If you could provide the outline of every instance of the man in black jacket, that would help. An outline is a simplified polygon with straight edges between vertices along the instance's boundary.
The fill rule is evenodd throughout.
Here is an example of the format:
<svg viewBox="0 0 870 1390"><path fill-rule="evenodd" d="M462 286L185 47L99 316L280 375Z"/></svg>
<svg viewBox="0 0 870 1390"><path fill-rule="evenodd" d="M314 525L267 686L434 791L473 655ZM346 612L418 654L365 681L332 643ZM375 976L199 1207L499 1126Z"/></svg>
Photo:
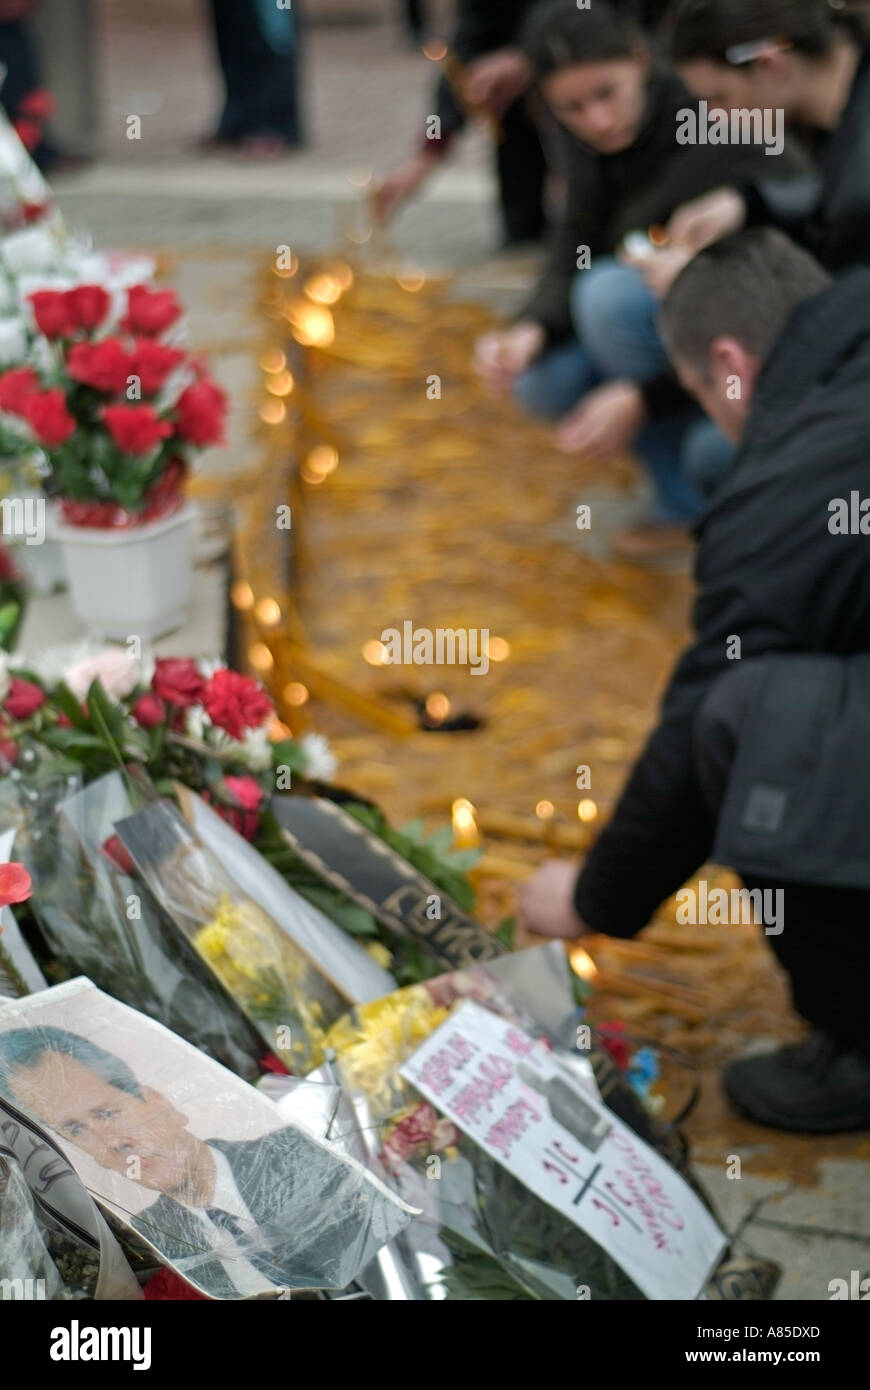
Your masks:
<svg viewBox="0 0 870 1390"><path fill-rule="evenodd" d="M833 283L815 260L776 231L765 229L727 239L699 255L675 282L663 309L661 329L682 381L740 449L734 470L699 524L695 641L680 660L664 698L660 720L582 874L555 860L525 890L525 920L533 930L570 937L590 930L629 938L710 859L735 867L751 890L782 895L783 911L763 920L772 946L790 977L796 1009L814 1028L800 1045L730 1064L724 1088L736 1106L766 1125L814 1133L870 1127L870 773L870 509L867 466L870 408L870 271L857 268Z"/></svg>

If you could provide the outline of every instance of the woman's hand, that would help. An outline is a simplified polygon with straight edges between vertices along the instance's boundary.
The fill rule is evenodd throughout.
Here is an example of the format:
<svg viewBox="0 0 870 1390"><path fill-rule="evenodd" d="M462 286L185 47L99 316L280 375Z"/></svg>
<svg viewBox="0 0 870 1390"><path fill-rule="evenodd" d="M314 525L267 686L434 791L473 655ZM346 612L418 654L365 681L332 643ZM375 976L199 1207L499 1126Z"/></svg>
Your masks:
<svg viewBox="0 0 870 1390"><path fill-rule="evenodd" d="M510 328L484 335L475 344L474 367L491 393L498 396L509 394L517 377L538 357L545 343L545 332L541 325L530 321L521 321Z"/></svg>
<svg viewBox="0 0 870 1390"><path fill-rule="evenodd" d="M419 154L386 175L372 193L372 206L375 219L380 223L386 223L398 210L419 188L428 176L438 160L430 156Z"/></svg>
<svg viewBox="0 0 870 1390"><path fill-rule="evenodd" d="M685 204L673 214L667 226L667 244L649 256L636 258L623 252L619 259L638 270L650 291L660 299L664 299L679 274L701 250L741 228L745 223L747 212L745 200L735 190L724 188Z"/></svg>
<svg viewBox="0 0 870 1390"><path fill-rule="evenodd" d="M664 299L674 281L684 268L694 257L694 252L688 248L670 245L644 257L634 257L623 251L620 255L620 260L638 271L651 293L660 299Z"/></svg>
<svg viewBox="0 0 870 1390"><path fill-rule="evenodd" d="M555 438L556 446L564 452L581 454L591 460L603 460L625 451L631 446L646 421L646 409L643 395L636 383L625 381L618 381L603 385L589 392L578 406L558 427Z"/></svg>
<svg viewBox="0 0 870 1390"><path fill-rule="evenodd" d="M499 119L529 86L532 79L531 65L519 50L507 49L489 54L473 63L467 69L461 95L470 107L483 107Z"/></svg>
<svg viewBox="0 0 870 1390"><path fill-rule="evenodd" d="M588 927L577 917L574 907L574 894L578 873L577 865L561 860L548 860L540 867L533 877L521 886L519 892L521 922L526 929L535 934L554 938L573 939L589 934Z"/></svg>
<svg viewBox="0 0 870 1390"><path fill-rule="evenodd" d="M734 189L722 188L683 205L674 212L667 226L669 244L683 247L695 254L717 241L742 229L746 221L748 209L744 198Z"/></svg>

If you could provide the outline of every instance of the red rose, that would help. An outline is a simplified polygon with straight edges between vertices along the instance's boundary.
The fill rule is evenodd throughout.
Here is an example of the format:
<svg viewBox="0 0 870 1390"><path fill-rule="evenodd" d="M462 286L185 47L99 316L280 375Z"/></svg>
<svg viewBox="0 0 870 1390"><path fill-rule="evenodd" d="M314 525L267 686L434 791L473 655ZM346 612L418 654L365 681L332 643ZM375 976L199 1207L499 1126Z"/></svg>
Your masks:
<svg viewBox="0 0 870 1390"><path fill-rule="evenodd" d="M11 369L0 376L0 410L21 416L26 416L26 400L41 389L41 384L35 370L29 367Z"/></svg>
<svg viewBox="0 0 870 1390"><path fill-rule="evenodd" d="M64 391L60 388L54 388L48 391L31 394L25 402L25 415L39 442L47 448L60 447L76 430L76 420L68 410Z"/></svg>
<svg viewBox="0 0 870 1390"><path fill-rule="evenodd" d="M152 682L152 689L158 697L170 704L187 707L201 703L206 687L206 682L200 673L195 660L184 658L165 658L156 660L155 673Z"/></svg>
<svg viewBox="0 0 870 1390"><path fill-rule="evenodd" d="M150 692L139 697L132 707L131 712L133 718L141 727L147 729L156 727L165 722L166 718L166 711L163 701L156 695Z"/></svg>
<svg viewBox="0 0 870 1390"><path fill-rule="evenodd" d="M76 381L106 393L116 393L124 390L131 367L130 359L121 342L115 338L108 338L97 344L85 342L73 344L67 356L67 369L70 376Z"/></svg>
<svg viewBox="0 0 870 1390"><path fill-rule="evenodd" d="M40 708L46 701L46 696L38 685L14 676L10 684L10 689L3 703L3 707L6 713L16 720L26 720Z"/></svg>
<svg viewBox="0 0 870 1390"><path fill-rule="evenodd" d="M628 1069L631 1056L631 1049L629 1043L622 1035L625 1029L624 1022L617 1020L603 1023L599 1025L599 1033L602 1046L619 1068L624 1071Z"/></svg>
<svg viewBox="0 0 870 1390"><path fill-rule="evenodd" d="M26 901L30 896L32 889L32 882L29 874L21 863L8 863L0 865L0 906L6 906Z"/></svg>
<svg viewBox="0 0 870 1390"><path fill-rule="evenodd" d="M33 309L34 320L38 329L46 338L53 339L61 337L70 337L75 332L77 325L72 313L71 306L65 292L52 290L36 291L28 297Z"/></svg>
<svg viewBox="0 0 870 1390"><path fill-rule="evenodd" d="M273 712L272 704L262 687L252 678L223 667L210 678L204 694L203 703L212 722L237 740L242 738L246 729L260 727Z"/></svg>
<svg viewBox="0 0 870 1390"><path fill-rule="evenodd" d="M268 1053L263 1057L258 1060L258 1065L262 1070L276 1074L283 1075L293 1075L285 1064L273 1053Z"/></svg>
<svg viewBox="0 0 870 1390"><path fill-rule="evenodd" d="M160 419L151 405L118 405L106 407L102 413L102 418L113 441L123 452L136 455L148 455L159 442L172 434L172 425Z"/></svg>
<svg viewBox="0 0 870 1390"><path fill-rule="evenodd" d="M11 740L0 739L0 769L7 765L12 767L16 763L19 751L18 744Z"/></svg>
<svg viewBox="0 0 870 1390"><path fill-rule="evenodd" d="M87 332L91 332L101 325L108 314L111 304L111 296L99 285L83 285L66 292L66 299L73 319L78 327Z"/></svg>
<svg viewBox="0 0 870 1390"><path fill-rule="evenodd" d="M101 847L101 853L118 869L129 876L135 872L135 865L129 853L117 834L108 837Z"/></svg>
<svg viewBox="0 0 870 1390"><path fill-rule="evenodd" d="M43 126L41 121L25 117L21 117L13 121L13 126L18 137L28 152L33 153L38 147L43 137Z"/></svg>
<svg viewBox="0 0 870 1390"><path fill-rule="evenodd" d="M48 120L55 114L56 104L53 95L47 89L35 88L26 94L19 103L19 110L34 119L43 120Z"/></svg>
<svg viewBox="0 0 870 1390"><path fill-rule="evenodd" d="M167 1268L161 1268L147 1280L144 1286L143 1296L146 1301L185 1301L206 1300L207 1296L194 1289L177 1274Z"/></svg>
<svg viewBox="0 0 870 1390"><path fill-rule="evenodd" d="M176 409L177 432L179 436L200 447L222 442L227 399L224 392L207 378L190 385L180 396Z"/></svg>
<svg viewBox="0 0 870 1390"><path fill-rule="evenodd" d="M144 338L136 341L130 359L130 372L139 378L142 392L146 395L152 395L159 391L170 374L185 359L185 353L150 339Z"/></svg>
<svg viewBox="0 0 870 1390"><path fill-rule="evenodd" d="M156 337L177 320L181 313L181 307L173 291L155 291L143 285L131 287L128 291L128 313L123 322L123 327L132 334L150 337Z"/></svg>
<svg viewBox="0 0 870 1390"><path fill-rule="evenodd" d="M213 803L220 816L246 840L251 841L256 837L260 823L260 812L266 795L255 779L249 776L236 777L227 775L224 779L224 785L231 798L238 804L234 806L218 803Z"/></svg>
<svg viewBox="0 0 870 1390"><path fill-rule="evenodd" d="M0 582L12 582L18 580L20 576L14 561L9 552L0 540Z"/></svg>
<svg viewBox="0 0 870 1390"><path fill-rule="evenodd" d="M244 776L238 777L229 775L224 778L224 785L234 800L242 807L248 810L259 810L265 798L265 793L256 779L250 776Z"/></svg>

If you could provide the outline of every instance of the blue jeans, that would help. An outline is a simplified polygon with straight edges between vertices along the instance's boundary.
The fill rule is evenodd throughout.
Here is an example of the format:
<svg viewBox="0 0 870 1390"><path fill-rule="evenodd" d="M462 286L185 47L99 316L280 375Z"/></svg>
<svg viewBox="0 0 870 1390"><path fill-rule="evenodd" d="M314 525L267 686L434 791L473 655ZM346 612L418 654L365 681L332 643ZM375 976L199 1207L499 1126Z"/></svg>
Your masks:
<svg viewBox="0 0 870 1390"><path fill-rule="evenodd" d="M640 384L650 381L667 369L667 357L656 328L659 304L637 272L610 258L577 275L572 288L571 307L576 338L551 350L519 377L515 390L516 400L528 413L549 420L561 419L591 390L607 381L630 380ZM645 425L634 446L652 476L656 492L655 515L663 521L691 522L703 511L706 475L720 477L727 470L730 446L697 408L689 404L670 415Z"/></svg>

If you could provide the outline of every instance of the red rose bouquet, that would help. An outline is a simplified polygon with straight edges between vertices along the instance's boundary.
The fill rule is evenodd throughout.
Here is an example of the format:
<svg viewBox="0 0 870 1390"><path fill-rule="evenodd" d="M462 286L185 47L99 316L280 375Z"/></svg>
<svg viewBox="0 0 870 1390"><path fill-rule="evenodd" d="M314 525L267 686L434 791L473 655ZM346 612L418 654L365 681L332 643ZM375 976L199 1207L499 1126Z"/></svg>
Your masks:
<svg viewBox="0 0 870 1390"><path fill-rule="evenodd" d="M130 526L166 516L182 506L184 480L191 452L222 441L226 396L205 374L201 363L179 346L163 340L183 312L173 292L140 285L128 289L126 311L117 328L111 328L113 298L101 285L82 285L70 290L41 290L29 297L34 326L48 345L37 366L19 366L0 374L0 426L4 417L40 449L48 464L45 491L61 499L65 520L71 524L105 527Z"/></svg>

